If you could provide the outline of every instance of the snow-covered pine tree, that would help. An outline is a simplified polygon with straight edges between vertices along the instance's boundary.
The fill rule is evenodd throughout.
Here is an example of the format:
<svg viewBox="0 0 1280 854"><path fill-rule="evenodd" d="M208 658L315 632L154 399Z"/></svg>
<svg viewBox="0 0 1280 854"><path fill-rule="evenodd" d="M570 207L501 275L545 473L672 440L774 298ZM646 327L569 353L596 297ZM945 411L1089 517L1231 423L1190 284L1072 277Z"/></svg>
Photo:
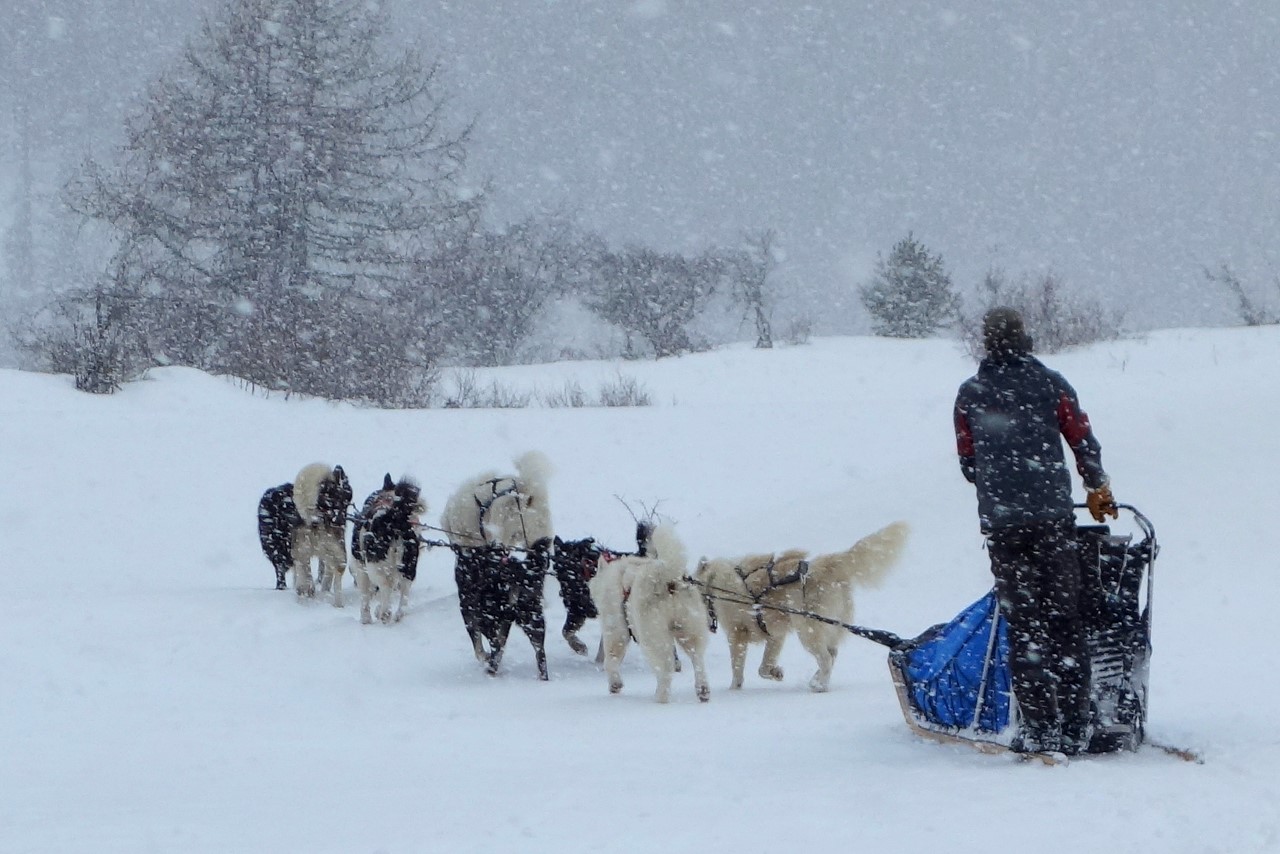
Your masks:
<svg viewBox="0 0 1280 854"><path fill-rule="evenodd" d="M431 353L416 319L387 307L387 296L408 286L410 251L473 215L480 198L459 190L467 133L446 131L436 71L412 51L391 55L380 46L388 23L375 5L359 0L229 0L218 19L207 22L178 65L152 87L142 112L129 121L121 163L111 168L89 162L73 191L80 211L113 227L120 249L116 261L149 296L145 310L153 314L153 351L172 362L232 373L262 385L333 397L384 399L403 383L396 370L419 368Z"/></svg>
<svg viewBox="0 0 1280 854"><path fill-rule="evenodd" d="M863 305L872 317L874 334L892 337L925 338L956 321L960 302L949 275L945 272L941 256L932 253L910 233L896 244L887 260L879 256L871 282L860 287L859 292Z"/></svg>

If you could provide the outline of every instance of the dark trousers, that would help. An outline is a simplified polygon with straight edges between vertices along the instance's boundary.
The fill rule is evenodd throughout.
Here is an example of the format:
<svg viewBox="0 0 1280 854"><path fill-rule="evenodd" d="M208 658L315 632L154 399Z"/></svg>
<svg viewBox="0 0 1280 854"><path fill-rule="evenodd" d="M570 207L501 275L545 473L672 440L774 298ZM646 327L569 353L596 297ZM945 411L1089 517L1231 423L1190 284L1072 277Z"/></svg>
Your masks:
<svg viewBox="0 0 1280 854"><path fill-rule="evenodd" d="M997 596L1009 629L1013 689L1027 732L1037 737L1053 734L1069 739L1081 739L1088 724L1090 670L1082 616L1081 571L1077 555L1074 520L1001 528L991 533L988 543Z"/></svg>

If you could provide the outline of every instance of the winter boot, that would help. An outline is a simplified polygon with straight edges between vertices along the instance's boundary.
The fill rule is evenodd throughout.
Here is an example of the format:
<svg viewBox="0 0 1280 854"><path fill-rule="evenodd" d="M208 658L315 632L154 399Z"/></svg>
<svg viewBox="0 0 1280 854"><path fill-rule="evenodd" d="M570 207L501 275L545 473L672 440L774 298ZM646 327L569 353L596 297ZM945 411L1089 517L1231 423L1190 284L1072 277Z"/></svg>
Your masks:
<svg viewBox="0 0 1280 854"><path fill-rule="evenodd" d="M1057 726L1028 721L1024 723L1014 738L1010 746L1013 751L1023 753L1056 753L1062 751L1062 734Z"/></svg>
<svg viewBox="0 0 1280 854"><path fill-rule="evenodd" d="M1088 753L1091 735L1089 720L1085 720L1069 720L1062 726L1061 747L1062 752L1069 756L1073 756Z"/></svg>

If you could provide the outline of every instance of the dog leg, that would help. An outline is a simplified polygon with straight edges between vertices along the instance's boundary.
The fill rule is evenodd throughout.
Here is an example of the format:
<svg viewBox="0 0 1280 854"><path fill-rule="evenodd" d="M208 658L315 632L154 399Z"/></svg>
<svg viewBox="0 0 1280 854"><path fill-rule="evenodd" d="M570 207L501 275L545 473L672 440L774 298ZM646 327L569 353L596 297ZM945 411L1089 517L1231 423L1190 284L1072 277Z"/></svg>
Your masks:
<svg viewBox="0 0 1280 854"><path fill-rule="evenodd" d="M332 595L332 605L337 608L344 607L343 581L344 565L340 563L335 563L331 557L322 562L322 584L321 591Z"/></svg>
<svg viewBox="0 0 1280 854"><path fill-rule="evenodd" d="M487 673L492 676L496 676L500 666L511 626L511 622L506 620L494 633L490 638L490 652L487 658Z"/></svg>
<svg viewBox="0 0 1280 854"><path fill-rule="evenodd" d="M838 648L824 646L813 652L820 668L811 679L809 684L812 691L820 693L828 690L833 667Z"/></svg>
<svg viewBox="0 0 1280 854"><path fill-rule="evenodd" d="M574 653L585 656L588 652L588 648L586 644L578 638L576 634L564 629L562 635Z"/></svg>
<svg viewBox="0 0 1280 854"><path fill-rule="evenodd" d="M367 625L372 623L371 602L372 597L371 592L367 587L362 588L361 599L361 623Z"/></svg>
<svg viewBox="0 0 1280 854"><path fill-rule="evenodd" d="M673 666L674 672L678 673L682 672L682 664L679 657L678 650L674 644L672 652L673 658Z"/></svg>
<svg viewBox="0 0 1280 854"><path fill-rule="evenodd" d="M343 579L344 567L340 565L336 571L332 587L332 594L333 598L332 603L335 608L343 608L345 605L345 596L343 588Z"/></svg>
<svg viewBox="0 0 1280 854"><path fill-rule="evenodd" d="M353 564L352 573L355 585L360 594L361 610L361 624L372 624L372 617L370 608L372 592L372 587L368 578L367 569L364 565L357 565Z"/></svg>
<svg viewBox="0 0 1280 854"><path fill-rule="evenodd" d="M483 639L479 632L468 626L468 631L473 647L473 652L477 660L481 663L488 663L491 654L485 649Z"/></svg>
<svg viewBox="0 0 1280 854"><path fill-rule="evenodd" d="M393 584L385 581L378 586L378 597L377 616L379 621L385 625L389 625L392 621L391 601L393 593Z"/></svg>
<svg viewBox="0 0 1280 854"><path fill-rule="evenodd" d="M288 565L282 562L274 565L276 577L276 590L287 590L286 572L288 571Z"/></svg>
<svg viewBox="0 0 1280 854"><path fill-rule="evenodd" d="M347 556L341 533L329 533L326 538L326 546L325 553L322 559L322 567L324 579L324 591L332 594L332 606L339 608L344 607L343 576L346 570Z"/></svg>
<svg viewBox="0 0 1280 854"><path fill-rule="evenodd" d="M459 597L459 607L464 626L470 640L476 660L485 665L489 659L489 654L484 645L483 636L479 627L480 611L478 586L481 582L480 575L481 570L476 564L477 558L455 553L455 580Z"/></svg>
<svg viewBox="0 0 1280 854"><path fill-rule="evenodd" d="M587 655L588 647L577 635L578 630L585 624L587 617L575 609L571 609L567 611L565 624L562 630L562 636L574 652L579 655Z"/></svg>
<svg viewBox="0 0 1280 854"><path fill-rule="evenodd" d="M410 588L412 583L406 578L401 576L398 583L399 591L399 595L398 606L394 618L394 622L399 622L403 619L407 606Z"/></svg>
<svg viewBox="0 0 1280 854"><path fill-rule="evenodd" d="M647 626L637 625L633 620L633 627L643 654L657 681L655 700L660 703L669 702L674 669L674 658L671 652L675 639L664 630L663 637L652 637L649 629L653 629L652 634L656 634L659 630L651 624Z"/></svg>
<svg viewBox="0 0 1280 854"><path fill-rule="evenodd" d="M303 562L295 560L293 569L295 576L295 590L298 598L315 598L315 588L310 565L310 558Z"/></svg>
<svg viewBox="0 0 1280 854"><path fill-rule="evenodd" d="M664 655L661 659L661 663L655 662L651 663L657 679L657 683L654 700L659 703L669 703L670 693L673 676L673 671L671 660Z"/></svg>
<svg viewBox="0 0 1280 854"><path fill-rule="evenodd" d="M607 631L601 635L601 648L603 663L608 677L609 693L614 694L620 693L624 685L620 670L630 639L625 626L619 631Z"/></svg>
<svg viewBox="0 0 1280 854"><path fill-rule="evenodd" d="M766 641L764 655L758 673L763 678L781 682L784 677L783 668L777 663L785 641L786 634L779 635L769 635Z"/></svg>
<svg viewBox="0 0 1280 854"><path fill-rule="evenodd" d="M545 648L545 619L543 614L539 611L521 624L521 628L530 641L534 649L539 677L540 681L549 681L549 676Z"/></svg>
<svg viewBox="0 0 1280 854"><path fill-rule="evenodd" d="M680 646L684 649L694 667L695 691L697 697L702 703L710 700L710 690L705 665L705 639L691 634L683 634L678 638Z"/></svg>
<svg viewBox="0 0 1280 854"><path fill-rule="evenodd" d="M296 531L292 543L293 568L295 589L299 598L313 598L315 594L315 586L312 575L311 566L312 558L317 555L316 543L313 531L309 528L304 526Z"/></svg>
<svg viewBox="0 0 1280 854"><path fill-rule="evenodd" d="M730 648L732 672L731 689L739 689L743 688L745 664L748 649L749 635L747 631L740 629L731 629L727 627L726 634Z"/></svg>

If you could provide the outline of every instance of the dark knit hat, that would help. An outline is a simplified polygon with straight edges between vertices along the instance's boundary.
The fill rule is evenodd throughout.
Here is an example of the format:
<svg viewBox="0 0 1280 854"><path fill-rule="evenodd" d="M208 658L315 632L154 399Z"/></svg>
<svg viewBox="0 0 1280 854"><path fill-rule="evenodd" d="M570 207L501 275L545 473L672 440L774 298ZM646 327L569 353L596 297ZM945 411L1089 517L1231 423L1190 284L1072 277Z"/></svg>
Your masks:
<svg viewBox="0 0 1280 854"><path fill-rule="evenodd" d="M983 319L983 344L988 356L1002 356L1031 353L1032 341L1026 331L1022 317L1017 310L1009 307L997 307L988 311Z"/></svg>

